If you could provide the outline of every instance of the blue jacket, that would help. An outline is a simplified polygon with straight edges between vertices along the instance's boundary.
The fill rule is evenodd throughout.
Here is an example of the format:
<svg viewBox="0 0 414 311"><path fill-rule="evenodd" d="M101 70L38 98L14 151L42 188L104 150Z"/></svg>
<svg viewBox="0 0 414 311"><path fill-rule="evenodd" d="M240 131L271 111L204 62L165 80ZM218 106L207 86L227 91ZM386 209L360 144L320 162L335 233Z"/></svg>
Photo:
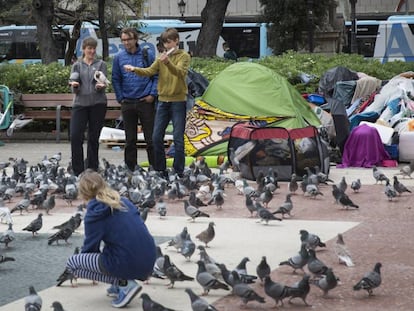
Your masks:
<svg viewBox="0 0 414 311"><path fill-rule="evenodd" d="M156 256L155 242L141 218L138 209L128 200L123 198L122 200L125 210L111 210L107 205L94 199L88 202L87 209L84 220L85 232L84 244L82 248L82 253L101 253L100 259L100 263L106 272L111 275L123 279L134 279L145 280L152 272ZM104 242L103 250L100 250L101 242Z"/></svg>
<svg viewBox="0 0 414 311"><path fill-rule="evenodd" d="M150 95L157 96L157 88L158 76L151 77L141 77L132 72L127 72L123 69L124 65L129 64L136 67L149 67L155 59L155 57L149 48L148 51L148 56L149 64L146 63L141 49L139 45L135 53L131 54L124 49L116 54L113 61L112 74L112 81L117 100L119 103L124 99L138 99Z"/></svg>

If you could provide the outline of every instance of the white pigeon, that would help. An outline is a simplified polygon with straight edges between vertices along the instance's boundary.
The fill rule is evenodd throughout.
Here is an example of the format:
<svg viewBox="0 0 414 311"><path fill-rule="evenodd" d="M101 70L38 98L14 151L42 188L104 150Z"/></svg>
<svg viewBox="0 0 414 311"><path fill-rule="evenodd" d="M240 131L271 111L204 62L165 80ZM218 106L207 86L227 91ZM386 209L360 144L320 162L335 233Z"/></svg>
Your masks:
<svg viewBox="0 0 414 311"><path fill-rule="evenodd" d="M355 265L352 260L351 255L344 242L342 234L338 233L337 238L337 240L334 246L334 251L337 257L338 257L339 263L344 264L348 267L350 267L355 266Z"/></svg>
<svg viewBox="0 0 414 311"><path fill-rule="evenodd" d="M94 75L94 79L95 79L97 83L104 84L106 86L107 86L112 82L110 82L102 71L95 71Z"/></svg>

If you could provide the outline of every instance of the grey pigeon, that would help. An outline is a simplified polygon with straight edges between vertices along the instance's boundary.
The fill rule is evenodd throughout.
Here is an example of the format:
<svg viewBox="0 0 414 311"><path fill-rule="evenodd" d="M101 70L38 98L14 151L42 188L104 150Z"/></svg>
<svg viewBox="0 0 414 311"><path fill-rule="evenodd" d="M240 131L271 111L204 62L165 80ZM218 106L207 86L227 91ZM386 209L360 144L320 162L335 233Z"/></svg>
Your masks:
<svg viewBox="0 0 414 311"><path fill-rule="evenodd" d="M264 288L265 294L272 298L275 302L277 308L279 305L279 301L281 306L283 306L283 299L284 299L289 296L288 295L287 287L284 285L280 283L276 282L273 281L269 275L267 275L264 279Z"/></svg>
<svg viewBox="0 0 414 311"><path fill-rule="evenodd" d="M55 199L55 195L52 195L47 198L47 199L42 202L41 208L45 210L47 215L48 214L50 213L48 212L54 208L56 204Z"/></svg>
<svg viewBox="0 0 414 311"><path fill-rule="evenodd" d="M10 213L14 213L15 211L19 211L21 216L23 211L24 211L28 212L28 208L30 205L30 197L28 192L26 191L24 194L24 198L17 203L10 211Z"/></svg>
<svg viewBox="0 0 414 311"><path fill-rule="evenodd" d="M41 213L39 213L37 218L35 219L31 222L25 227L21 230L28 231L32 232L32 236L33 236L41 229L43 224L42 219L43 214Z"/></svg>
<svg viewBox="0 0 414 311"><path fill-rule="evenodd" d="M321 241L320 237L315 234L311 233L310 233L306 230L302 229L301 231L300 229L300 237L301 243L305 244L308 250L309 249L315 249L318 247L326 247L326 245L325 243Z"/></svg>
<svg viewBox="0 0 414 311"><path fill-rule="evenodd" d="M200 245L198 245L197 248L200 252L200 260L204 261L206 264L209 263L217 264L217 261L215 260L210 256L208 254L204 246Z"/></svg>
<svg viewBox="0 0 414 311"><path fill-rule="evenodd" d="M305 305L309 306L311 306L307 303L306 298L310 290L309 279L310 281L310 275L306 274L305 274L302 279L302 280L298 282L298 283L291 286L287 286L286 289L288 297L290 297L288 302L291 303L294 298L301 298Z"/></svg>
<svg viewBox="0 0 414 311"><path fill-rule="evenodd" d="M187 234L186 238L184 239L183 244L181 251L181 253L189 262L191 257L194 254L196 247L195 243L192 240L190 234Z"/></svg>
<svg viewBox="0 0 414 311"><path fill-rule="evenodd" d="M37 293L34 287L30 285L29 290L29 295L24 298L25 311L40 311L42 308L42 299Z"/></svg>
<svg viewBox="0 0 414 311"><path fill-rule="evenodd" d="M62 304L59 302L58 301L54 301L51 306L53 310L54 311L66 311L63 308Z"/></svg>
<svg viewBox="0 0 414 311"><path fill-rule="evenodd" d="M343 176L340 181L338 185L338 187L341 191L345 193L347 189L347 185L348 186L346 181L345 176Z"/></svg>
<svg viewBox="0 0 414 311"><path fill-rule="evenodd" d="M256 301L260 303L265 303L265 299L256 292L247 284L240 281L233 285L232 293L235 294L233 295L240 297L244 305L251 301ZM233 275L237 272L233 271Z"/></svg>
<svg viewBox="0 0 414 311"><path fill-rule="evenodd" d="M164 271L164 256L162 253L160 246L157 245L156 248L156 258L151 276L157 278L161 279L165 279L166 277Z"/></svg>
<svg viewBox="0 0 414 311"><path fill-rule="evenodd" d="M171 262L169 257L168 255L164 255L164 264L163 269L166 276L170 281L169 288L173 288L176 281L192 281L195 279L194 278L187 275L179 269L176 265Z"/></svg>
<svg viewBox="0 0 414 311"><path fill-rule="evenodd" d="M245 205L248 210L250 213L250 217L253 217L253 213L256 212L257 212L257 206L254 202L252 198L249 194L246 194L245 197Z"/></svg>
<svg viewBox="0 0 414 311"><path fill-rule="evenodd" d="M326 274L319 278L313 280L310 282L320 288L323 292L323 296L327 296L329 291L333 289L337 286L338 282L338 278L335 275L332 270L332 268L328 268L326 272Z"/></svg>
<svg viewBox="0 0 414 311"><path fill-rule="evenodd" d="M213 240L215 236L215 232L214 228L215 224L214 222L209 222L208 227L204 230L198 234L196 236L197 239L204 243L205 243L205 247L208 247L208 243L212 241Z"/></svg>
<svg viewBox="0 0 414 311"><path fill-rule="evenodd" d="M244 257L239 263L233 270L232 273L234 270L237 274L241 282L246 283L254 283L254 279L255 281L257 278L257 276L249 274L247 271L247 266L246 268L247 262L251 261L250 260L248 257Z"/></svg>
<svg viewBox="0 0 414 311"><path fill-rule="evenodd" d="M194 206L190 205L188 201L186 200L184 200L184 210L186 215L189 216L192 221L195 221L196 218L201 217L210 217L208 214L201 211L197 208Z"/></svg>
<svg viewBox="0 0 414 311"><path fill-rule="evenodd" d="M282 218L285 218L285 214L289 215L291 218L291 212L293 208L293 203L291 199L291 193L288 193L285 200L273 214L278 214L278 213L282 214Z"/></svg>
<svg viewBox="0 0 414 311"><path fill-rule="evenodd" d="M297 176L294 172L293 174L292 172L291 179L288 184L288 190L290 194L295 194L299 187L298 183L297 182Z"/></svg>
<svg viewBox="0 0 414 311"><path fill-rule="evenodd" d="M139 296L142 300L142 307L143 311L175 311L172 309L168 308L157 302L151 299L151 298L147 293L143 293Z"/></svg>
<svg viewBox="0 0 414 311"><path fill-rule="evenodd" d="M355 192L359 192L359 189L360 191L362 185L360 180L359 178L351 182L350 188Z"/></svg>
<svg viewBox="0 0 414 311"><path fill-rule="evenodd" d="M192 205L198 208L201 207L208 206L208 204L204 203L200 198L196 196L196 192L192 191L189 194L189 201L190 205Z"/></svg>
<svg viewBox="0 0 414 311"><path fill-rule="evenodd" d="M264 282L264 278L269 275L270 275L271 271L271 269L268 263L267 264L266 256L262 256L262 258L257 267L256 268L256 273L258 277L262 284Z"/></svg>
<svg viewBox="0 0 414 311"><path fill-rule="evenodd" d="M393 185L391 185L389 180L387 180L384 188L384 192L389 201L392 201L393 199L393 198L397 197L397 191L395 190Z"/></svg>
<svg viewBox="0 0 414 311"><path fill-rule="evenodd" d="M221 274L225 283L232 287L238 282L240 281L240 278L236 272L235 276L232 272L233 271L228 270L225 264L220 263L216 265L220 268Z"/></svg>
<svg viewBox="0 0 414 311"><path fill-rule="evenodd" d="M167 206L163 199L161 198L159 198L157 203L156 204L156 209L160 217L161 218L166 216L167 212Z"/></svg>
<svg viewBox="0 0 414 311"><path fill-rule="evenodd" d="M267 209L260 205L259 206L257 211L257 215L259 218L259 222L264 222L266 225L272 220L282 221L282 219L277 217L271 212Z"/></svg>
<svg viewBox="0 0 414 311"><path fill-rule="evenodd" d="M70 244L67 240L70 238L73 232L73 231L72 227L68 226L66 227L64 227L54 234L48 237L48 245L50 245L54 242L56 242L57 245L59 241L59 240L63 240L68 244Z"/></svg>
<svg viewBox="0 0 414 311"><path fill-rule="evenodd" d="M344 264L348 267L350 267L354 266L354 264L352 260L351 255L345 244L342 234L338 233L336 242L334 246L334 251L336 256L337 256L339 263Z"/></svg>
<svg viewBox="0 0 414 311"><path fill-rule="evenodd" d="M362 278L358 283L354 285L353 289L355 290L359 290L363 289L367 291L369 295L369 296L373 295L373 289L379 287L382 281L380 269L381 269L382 265L380 262L377 262L373 270L365 274Z"/></svg>
<svg viewBox="0 0 414 311"><path fill-rule="evenodd" d="M204 299L194 293L190 288L186 288L185 291L188 294L190 298L191 303L191 307L193 311L218 311L215 307L211 305Z"/></svg>
<svg viewBox="0 0 414 311"><path fill-rule="evenodd" d="M382 181L389 181L389 178L379 169L374 164L373 169L373 176L376 181L375 184L379 183L378 182L382 183Z"/></svg>
<svg viewBox="0 0 414 311"><path fill-rule="evenodd" d="M352 201L346 193L343 193L339 195L339 202L344 208L348 209L350 207L357 208L358 210L359 206Z"/></svg>
<svg viewBox="0 0 414 311"><path fill-rule="evenodd" d="M203 295L208 295L209 291L213 289L218 289L229 290L229 288L227 284L223 283L220 281L207 271L205 265L203 261L199 260L197 263L198 267L196 275L196 279L198 283L202 286L203 290Z"/></svg>
<svg viewBox="0 0 414 311"><path fill-rule="evenodd" d="M298 254L295 255L291 257L285 261L280 262L279 265L287 265L293 268L295 270L292 272L296 273L296 270L299 269L303 271L304 273L303 267L307 264L309 257L308 250L307 252L306 244L301 244L301 248Z"/></svg>
<svg viewBox="0 0 414 311"><path fill-rule="evenodd" d="M177 252L181 252L181 250L183 246L184 240L186 239L188 232L188 231L187 227L184 227L180 233L179 233L175 236L168 242L167 246L174 246L172 247L176 248Z"/></svg>
<svg viewBox="0 0 414 311"><path fill-rule="evenodd" d="M68 268L65 268L65 269L60 276L56 279L57 283L57 287L61 286L63 283L69 280L71 285L71 287L75 287L77 278L76 277ZM75 280L75 285L74 283Z"/></svg>
<svg viewBox="0 0 414 311"><path fill-rule="evenodd" d="M340 197L345 193L336 185L334 183L332 186L332 194L334 198L336 204L340 203L339 202Z"/></svg>
<svg viewBox="0 0 414 311"><path fill-rule="evenodd" d="M263 203L266 208L268 208L268 205L273 198L273 194L269 188L266 188L259 196L259 200Z"/></svg>
<svg viewBox="0 0 414 311"><path fill-rule="evenodd" d="M397 176L394 176L393 178L394 180L393 185L396 192L400 195L405 192L411 193L411 189L410 191L403 183L399 181Z"/></svg>
<svg viewBox="0 0 414 311"><path fill-rule="evenodd" d="M316 257L316 254L314 250L312 249L310 249L309 251L308 249L309 257L307 265L308 270L313 274L317 276L324 275L325 275L328 269L328 268L324 262Z"/></svg>
<svg viewBox="0 0 414 311"><path fill-rule="evenodd" d="M323 196L323 194L319 189L317 185L313 184L308 184L305 189L305 193L312 198L314 198L314 199L319 195Z"/></svg>
<svg viewBox="0 0 414 311"><path fill-rule="evenodd" d="M0 264L4 263L5 262L14 261L16 260L12 257L6 256L0 254Z"/></svg>
<svg viewBox="0 0 414 311"><path fill-rule="evenodd" d="M8 229L3 233L1 234L0 239L0 243L4 243L6 248L7 248L10 243L15 240L15 237L13 229L13 224L11 223L8 224Z"/></svg>
<svg viewBox="0 0 414 311"><path fill-rule="evenodd" d="M412 178L411 175L413 173L414 169L414 161L412 161L408 164L410 165L406 165L402 167L401 167L399 172L398 175L401 175L403 179L404 178L407 177Z"/></svg>

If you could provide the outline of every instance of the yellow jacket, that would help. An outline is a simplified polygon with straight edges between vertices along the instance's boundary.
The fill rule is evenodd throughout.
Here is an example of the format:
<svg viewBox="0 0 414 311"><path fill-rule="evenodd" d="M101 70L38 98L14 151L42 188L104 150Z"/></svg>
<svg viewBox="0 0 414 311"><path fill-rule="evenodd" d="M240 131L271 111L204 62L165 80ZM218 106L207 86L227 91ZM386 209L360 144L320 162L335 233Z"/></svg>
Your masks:
<svg viewBox="0 0 414 311"><path fill-rule="evenodd" d="M185 50L177 50L176 52L169 56L169 63L165 64L156 59L149 68L135 68L134 72L139 75L144 76L152 76L158 73L158 83L157 87L158 93L158 100L168 102L186 101L187 91L188 90L186 80L187 74L191 59L190 55Z"/></svg>

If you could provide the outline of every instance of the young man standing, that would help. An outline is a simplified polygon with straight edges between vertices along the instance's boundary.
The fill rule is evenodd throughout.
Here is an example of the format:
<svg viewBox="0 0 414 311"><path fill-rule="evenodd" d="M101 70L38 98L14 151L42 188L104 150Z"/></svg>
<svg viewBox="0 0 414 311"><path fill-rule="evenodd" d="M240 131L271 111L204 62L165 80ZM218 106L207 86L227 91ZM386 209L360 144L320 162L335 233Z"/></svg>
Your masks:
<svg viewBox="0 0 414 311"><path fill-rule="evenodd" d="M157 94L157 85L158 77L141 77L126 71L123 65L131 64L137 67L149 67L156 57L149 49L145 51L138 44L138 33L135 28L126 28L121 31L120 37L125 49L119 52L115 57L113 61L112 76L112 81L117 100L121 104L121 108L126 140L124 155L125 164L132 172L137 164L137 125L141 123L145 141L147 146L147 154L150 165L154 165L154 157L153 142L152 138L153 132L155 112L155 101Z"/></svg>
<svg viewBox="0 0 414 311"><path fill-rule="evenodd" d="M184 169L185 162L184 141L184 135L186 120L186 105L187 89L186 78L191 59L190 55L185 51L179 48L179 32L174 28L169 28L161 34L160 41L164 44L165 50L149 68L140 68L130 64L124 67L126 71L129 71L141 76L148 76L159 75L158 88L158 102L155 120L153 138L155 158L153 168L166 176L166 161L164 145L164 139L165 131L170 121L172 121L173 129L173 141L175 149L173 167L178 176L182 176Z"/></svg>

